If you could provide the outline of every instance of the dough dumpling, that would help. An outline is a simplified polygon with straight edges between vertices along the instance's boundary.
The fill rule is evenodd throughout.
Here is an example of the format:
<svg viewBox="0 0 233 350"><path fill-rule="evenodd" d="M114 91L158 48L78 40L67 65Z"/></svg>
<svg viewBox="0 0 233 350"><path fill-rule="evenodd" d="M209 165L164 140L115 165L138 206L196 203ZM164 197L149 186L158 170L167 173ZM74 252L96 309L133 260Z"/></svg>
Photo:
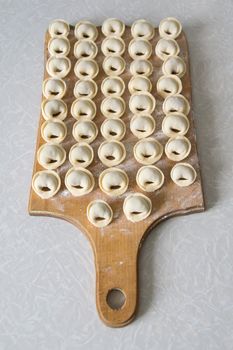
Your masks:
<svg viewBox="0 0 233 350"><path fill-rule="evenodd" d="M47 78L43 83L42 89L43 93L43 94L46 98L47 99L60 99L65 95L66 91L66 85L64 81L60 79L56 78Z"/></svg>
<svg viewBox="0 0 233 350"><path fill-rule="evenodd" d="M59 175L54 171L47 170L43 170L38 172L34 174L32 181L32 187L36 194L42 198L43 199L47 199L53 197L59 190L61 185L61 181Z"/></svg>
<svg viewBox="0 0 233 350"><path fill-rule="evenodd" d="M189 128L189 121L187 117L183 114L178 112L173 112L175 113L170 113L163 119L162 126L162 130L165 135L169 137L184 135L186 134Z"/></svg>
<svg viewBox="0 0 233 350"><path fill-rule="evenodd" d="M67 106L65 102L61 100L57 99L53 99L55 100L47 100L43 101L41 106L42 112L42 114L45 120L50 120L55 118L58 119L63 120L66 118L67 114Z"/></svg>
<svg viewBox="0 0 233 350"><path fill-rule="evenodd" d="M77 166L86 168L87 167L92 163L94 157L94 153L92 147L88 144L84 142L79 142L71 147L69 154L69 160L71 164L75 167L77 167Z"/></svg>
<svg viewBox="0 0 233 350"><path fill-rule="evenodd" d="M99 177L99 186L101 190L105 193L110 196L118 196L122 194L127 190L129 181L126 172L120 169L116 168L108 168L101 173Z"/></svg>
<svg viewBox="0 0 233 350"><path fill-rule="evenodd" d="M129 107L130 111L134 114L150 114L154 111L156 103L156 101L152 94L151 94L147 92L140 92L133 94L130 98L129 103Z"/></svg>
<svg viewBox="0 0 233 350"><path fill-rule="evenodd" d="M156 140L153 138L146 138L140 140L135 144L134 149L134 156L137 161L142 164L147 165L152 164L158 161L161 157L163 152L163 148L161 144Z"/></svg>
<svg viewBox="0 0 233 350"><path fill-rule="evenodd" d="M69 169L65 177L65 184L67 188L72 195L77 197L80 196L90 193L93 189L95 184L94 178L90 171L84 168L83 168L76 167Z"/></svg>
<svg viewBox="0 0 233 350"><path fill-rule="evenodd" d="M97 136L98 132L98 130L96 124L92 121L88 120L80 120L75 123L73 127L73 135L74 139L78 142L85 142L89 144L93 142Z"/></svg>
<svg viewBox="0 0 233 350"><path fill-rule="evenodd" d="M124 136L126 131L126 127L124 122L122 120L118 119L107 119L102 123L101 128L101 133L103 137L107 140L116 140L120 141Z"/></svg>
<svg viewBox="0 0 233 350"><path fill-rule="evenodd" d="M46 66L47 71L50 76L54 77L63 78L67 76L71 68L71 63L69 58L65 57L57 57L51 56L48 60Z"/></svg>
<svg viewBox="0 0 233 350"><path fill-rule="evenodd" d="M181 78L182 77L183 77L186 71L186 65L182 58L177 56L169 56L164 62L162 66L162 70L164 75L175 75Z"/></svg>
<svg viewBox="0 0 233 350"><path fill-rule="evenodd" d="M67 132L67 128L65 124L65 123L58 119L53 118L55 119L52 120L48 120L43 123L41 127L41 132L43 139L47 142L59 143L63 141L65 139Z"/></svg>
<svg viewBox="0 0 233 350"><path fill-rule="evenodd" d="M135 60L140 59L147 59L151 56L152 52L152 48L151 44L148 40L144 39L133 39L129 44L129 49L128 47L129 54L131 57L131 58Z"/></svg>
<svg viewBox="0 0 233 350"><path fill-rule="evenodd" d="M181 187L185 187L191 185L195 180L197 175L195 170L190 164L186 163L178 163L172 168L171 173L171 178L175 184Z"/></svg>
<svg viewBox="0 0 233 350"><path fill-rule="evenodd" d="M87 39L95 41L98 35L98 31L95 25L92 23L88 21L80 21L75 25L75 29L74 32L75 36L78 40L83 39Z"/></svg>
<svg viewBox="0 0 233 350"><path fill-rule="evenodd" d="M156 45L155 49L155 53L160 59L164 61L167 57L171 56L175 56L179 54L180 51L179 46L175 40L173 39L171 39L161 38Z"/></svg>
<svg viewBox="0 0 233 350"><path fill-rule="evenodd" d="M117 36L121 37L123 34L125 30L125 25L122 21L115 18L109 18L105 20L102 25L102 31L104 35L109 37L113 36Z"/></svg>
<svg viewBox="0 0 233 350"><path fill-rule="evenodd" d="M95 201L90 202L87 208L87 216L90 223L99 228L104 227L110 224L113 218L113 212L109 204L104 201L100 200L93 200Z"/></svg>
<svg viewBox="0 0 233 350"><path fill-rule="evenodd" d="M140 193L135 193L127 196L124 201L123 206L123 210L126 217L129 221L134 222L138 222L143 220L149 216L151 212L152 208L152 203L150 199L146 196Z"/></svg>
<svg viewBox="0 0 233 350"><path fill-rule="evenodd" d="M158 189L161 188L164 182L164 175L160 169L152 165L148 166L144 166L139 169L137 173L136 180L138 186L144 191L149 192L153 192Z"/></svg>
<svg viewBox="0 0 233 350"><path fill-rule="evenodd" d="M63 56L67 56L70 50L70 45L69 41L66 37L63 37L59 38L51 38L48 44L48 50L51 56L59 57Z"/></svg>
<svg viewBox="0 0 233 350"><path fill-rule="evenodd" d="M94 41L87 39L84 39L77 41L74 46L74 55L77 59L86 58L92 59L96 57L98 50L97 46Z"/></svg>
<svg viewBox="0 0 233 350"><path fill-rule="evenodd" d="M153 25L149 22L143 19L138 19L140 20L137 20L132 24L131 29L132 36L135 38L141 38L145 39L150 40L153 38L155 30L154 29Z"/></svg>
<svg viewBox="0 0 233 350"><path fill-rule="evenodd" d="M132 61L132 63L130 65L130 71L133 76L136 75L142 75L147 76L147 77L151 75L153 71L153 67L150 61L143 59L139 59Z"/></svg>
<svg viewBox="0 0 233 350"><path fill-rule="evenodd" d="M78 120L81 119L90 120L94 119L94 118L96 114L96 106L94 102L89 98L84 97L80 97L73 101L71 108L71 113L74 118Z"/></svg>
<svg viewBox="0 0 233 350"><path fill-rule="evenodd" d="M182 90L182 83L179 77L178 77L174 75L167 75L160 77L157 83L157 88L158 94L164 98L165 98L170 95L179 94Z"/></svg>
<svg viewBox="0 0 233 350"><path fill-rule="evenodd" d="M57 144L43 144L38 150L37 154L37 158L40 165L46 169L52 170L57 168L63 164L66 158L66 153L63 147Z"/></svg>
<svg viewBox="0 0 233 350"><path fill-rule="evenodd" d="M191 150L191 144L189 140L186 137L182 136L176 136L178 137L170 138L168 141L165 146L165 152L167 156L170 160L176 161L180 161L186 158L189 154Z"/></svg>
<svg viewBox="0 0 233 350"><path fill-rule="evenodd" d="M166 115L170 113L177 112L187 115L188 115L190 110L190 106L188 101L183 95L177 94L176 95L172 95L167 97L164 102L163 105L163 111Z"/></svg>
<svg viewBox="0 0 233 350"><path fill-rule="evenodd" d="M100 146L98 150L98 154L99 158L103 164L109 167L115 166L119 164L125 159L126 153L124 145L121 142L117 141L104 141Z"/></svg>
<svg viewBox="0 0 233 350"><path fill-rule="evenodd" d="M102 41L101 48L102 51L105 56L120 56L124 53L125 49L125 44L123 40L119 37L110 36L112 37L107 37Z"/></svg>
<svg viewBox="0 0 233 350"><path fill-rule="evenodd" d="M97 85L94 80L89 79L91 80L78 80L75 85L74 90L74 95L76 98L83 97L89 98L91 99L95 97L97 93Z"/></svg>
<svg viewBox="0 0 233 350"><path fill-rule="evenodd" d="M153 117L149 115L134 115L130 122L130 128L132 133L137 137L141 139L141 138L145 138L149 136L154 132L155 128L155 121Z"/></svg>
<svg viewBox="0 0 233 350"><path fill-rule="evenodd" d="M106 97L101 103L101 111L103 115L107 118L119 118L124 114L125 110L125 101L120 97Z"/></svg>
<svg viewBox="0 0 233 350"><path fill-rule="evenodd" d="M111 76L104 79L101 85L101 89L102 93L106 96L119 97L124 93L125 87L124 81L119 77L111 77Z"/></svg>
<svg viewBox="0 0 233 350"><path fill-rule="evenodd" d="M150 80L145 76L135 75L137 76L133 76L129 82L128 86L130 94L133 94L139 92L150 92L152 88L152 84Z"/></svg>
<svg viewBox="0 0 233 350"><path fill-rule="evenodd" d="M126 66L125 60L121 57L111 56L109 56L105 58L103 62L103 69L106 75L113 76L117 76L122 74L125 69L125 64Z"/></svg>
<svg viewBox="0 0 233 350"><path fill-rule="evenodd" d="M55 37L67 37L69 33L70 29L69 24L65 21L61 19L57 19L57 20L52 21L49 26L49 33L52 38Z"/></svg>
<svg viewBox="0 0 233 350"><path fill-rule="evenodd" d="M175 18L171 17L167 17L160 22L159 27L159 33L161 37L165 38L169 38L176 39L180 34L182 30L182 26L180 22Z"/></svg>
<svg viewBox="0 0 233 350"><path fill-rule="evenodd" d="M76 63L74 67L74 72L76 76L80 79L93 79L98 75L99 71L99 67L96 61L92 59L86 58L80 58Z"/></svg>

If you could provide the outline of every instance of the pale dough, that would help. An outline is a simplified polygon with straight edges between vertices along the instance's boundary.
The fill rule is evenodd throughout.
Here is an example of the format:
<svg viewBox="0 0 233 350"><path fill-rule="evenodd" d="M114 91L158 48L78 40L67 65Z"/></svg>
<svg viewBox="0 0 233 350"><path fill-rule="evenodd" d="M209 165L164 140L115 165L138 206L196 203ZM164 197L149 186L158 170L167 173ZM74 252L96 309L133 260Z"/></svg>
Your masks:
<svg viewBox="0 0 233 350"><path fill-rule="evenodd" d="M102 25L102 31L105 36L122 36L125 30L125 25L122 21L115 18L109 18L105 20Z"/></svg>
<svg viewBox="0 0 233 350"><path fill-rule="evenodd" d="M167 17L160 22L159 27L159 33L161 37L165 38L169 38L176 39L180 34L182 30L182 26L180 22L175 18L171 17Z"/></svg>
<svg viewBox="0 0 233 350"><path fill-rule="evenodd" d="M152 94L151 94L147 92L138 92L131 95L129 102L129 107L130 111L134 114L150 114L154 111L156 103L156 101Z"/></svg>
<svg viewBox="0 0 233 350"><path fill-rule="evenodd" d="M107 118L119 118L124 114L125 110L125 101L120 97L107 97L101 102L101 106L100 106L102 114Z"/></svg>
<svg viewBox="0 0 233 350"><path fill-rule="evenodd" d="M70 71L71 67L71 62L69 58L65 57L57 57L51 56L48 60L46 64L46 69L50 76L54 77L63 78L67 76Z"/></svg>
<svg viewBox="0 0 233 350"><path fill-rule="evenodd" d="M137 184L143 191L148 192L153 192L158 189L161 188L164 182L164 175L162 171L158 168L152 165L148 166L144 166L139 169L136 176L136 180Z"/></svg>
<svg viewBox="0 0 233 350"><path fill-rule="evenodd" d="M92 147L88 144L84 142L79 142L71 147L69 154L69 160L71 164L75 167L78 166L86 168L87 167L91 164L94 158L94 153Z"/></svg>
<svg viewBox="0 0 233 350"><path fill-rule="evenodd" d="M150 42L148 40L144 39L133 39L129 44L128 51L131 58L135 60L140 59L147 59L151 56L152 52L152 46Z"/></svg>
<svg viewBox="0 0 233 350"><path fill-rule="evenodd" d="M124 53L125 49L125 44L123 40L119 37L110 36L112 37L107 37L102 41L101 48L102 51L105 56L120 56Z"/></svg>
<svg viewBox="0 0 233 350"><path fill-rule="evenodd" d="M99 146L98 150L98 154L99 158L103 164L109 167L115 166L121 163L125 159L126 155L126 151L124 146L121 142L113 140L110 141L105 141Z"/></svg>
<svg viewBox="0 0 233 350"><path fill-rule="evenodd" d="M171 176L171 178L175 184L181 187L185 187L191 185L195 180L197 175L195 170L190 164L186 163L177 163L172 169L170 174Z"/></svg>
<svg viewBox="0 0 233 350"><path fill-rule="evenodd" d="M48 46L48 50L50 54L50 55L58 57L63 56L67 56L70 50L70 45L69 41L66 37L63 37L59 38L51 38L49 41Z"/></svg>
<svg viewBox="0 0 233 350"><path fill-rule="evenodd" d="M96 82L93 80L79 80L75 83L74 92L73 90L74 95L76 98L83 97L87 97L91 99L95 97L97 93L98 88Z"/></svg>
<svg viewBox="0 0 233 350"><path fill-rule="evenodd" d="M134 21L131 27L131 32L133 37L136 38L143 38L149 40L150 40L153 38L155 31L153 26L151 23L144 19L141 19Z"/></svg>
<svg viewBox="0 0 233 350"><path fill-rule="evenodd" d="M94 41L96 40L98 35L98 31L95 25L92 23L88 21L80 21L75 25L75 29L74 32L75 36L78 40L83 39L89 39Z"/></svg>
<svg viewBox="0 0 233 350"><path fill-rule="evenodd" d="M140 193L135 193L128 195L125 199L123 205L123 210L125 215L128 220L134 223L141 221L148 217L150 215L152 208L152 203L150 199L146 196Z"/></svg>
<svg viewBox="0 0 233 350"><path fill-rule="evenodd" d="M72 105L71 106L71 113L74 118L78 120L81 119L86 119L90 120L94 119L94 118L96 114L96 106L94 102L89 98L84 97L80 97L73 101Z"/></svg>
<svg viewBox="0 0 233 350"><path fill-rule="evenodd" d="M163 133L169 137L179 136L184 135L186 134L189 128L189 121L187 117L183 114L178 112L174 112L167 115L163 120L162 125L162 129Z"/></svg>
<svg viewBox="0 0 233 350"><path fill-rule="evenodd" d="M65 185L66 187L73 196L77 197L82 196L89 193L93 190L95 183L94 178L91 172L84 168L80 167L74 167L69 169L65 176Z"/></svg>
<svg viewBox="0 0 233 350"><path fill-rule="evenodd" d="M111 56L109 56L104 59L103 64L102 66L105 73L110 76L117 76L122 74L125 69L126 64L124 59L121 57Z"/></svg>
<svg viewBox="0 0 233 350"><path fill-rule="evenodd" d="M97 46L94 41L87 39L84 39L77 41L74 46L74 55L77 59L86 58L92 59L96 57L98 50Z"/></svg>
<svg viewBox="0 0 233 350"><path fill-rule="evenodd" d="M57 19L50 23L49 28L49 33L51 37L67 37L69 33L70 29L69 24L65 21L61 19Z"/></svg>
<svg viewBox="0 0 233 350"><path fill-rule="evenodd" d="M126 131L126 127L124 122L122 120L118 119L107 119L102 123L101 128L101 133L103 137L107 140L116 140L120 141L124 136Z"/></svg>
<svg viewBox="0 0 233 350"><path fill-rule="evenodd" d="M55 119L55 118L52 120L48 120L43 123L41 127L41 132L43 139L47 142L59 143L63 141L65 138L67 134L67 128L64 122L63 122L59 119Z"/></svg>
<svg viewBox="0 0 233 350"><path fill-rule="evenodd" d="M156 124L154 119L152 116L148 115L134 115L130 122L130 129L133 134L139 139L148 137L149 136L154 132Z"/></svg>
<svg viewBox="0 0 233 350"><path fill-rule="evenodd" d="M59 175L54 171L48 170L44 170L38 172L34 174L32 181L32 187L36 194L42 198L43 199L47 199L53 197L59 190L61 185L61 181Z"/></svg>
<svg viewBox="0 0 233 350"><path fill-rule="evenodd" d="M174 161L180 161L186 158L189 154L191 150L191 144L189 140L186 137L182 136L177 136L173 138L170 138L167 142L165 146L165 152L168 158Z"/></svg>
<svg viewBox="0 0 233 350"><path fill-rule="evenodd" d="M99 67L96 61L92 59L86 58L80 58L76 63L74 67L74 72L76 76L80 79L93 79L98 75L99 71Z"/></svg>
<svg viewBox="0 0 233 350"><path fill-rule="evenodd" d="M128 177L125 171L122 170L117 168L110 168L106 169L100 174L99 179L99 186L101 190L105 193L110 196L118 196L122 194L127 190L129 181Z"/></svg>
<svg viewBox="0 0 233 350"><path fill-rule="evenodd" d="M104 201L100 200L97 200L90 202L87 208L87 217L90 222L90 223L99 228L104 227L110 224L113 218L113 212L109 204Z"/></svg>
<svg viewBox="0 0 233 350"><path fill-rule="evenodd" d="M119 77L111 77L111 76L104 79L101 85L101 89L102 93L106 96L117 96L119 97L124 93L125 87L124 81Z"/></svg>
<svg viewBox="0 0 233 350"><path fill-rule="evenodd" d="M48 99L59 99L63 97L65 95L66 91L66 85L64 81L60 79L56 78L49 78L43 81L42 90L44 96Z"/></svg>
<svg viewBox="0 0 233 350"><path fill-rule="evenodd" d="M179 94L182 90L182 83L179 77L178 77L174 75L167 75L159 78L159 79L157 82L157 90L158 94L164 98L170 95Z"/></svg>
<svg viewBox="0 0 233 350"><path fill-rule="evenodd" d="M137 76L133 76L129 82L128 87L130 94L133 94L139 92L150 92L152 88L152 84L151 82L146 76L136 75Z"/></svg>
<svg viewBox="0 0 233 350"><path fill-rule="evenodd" d="M93 142L97 136L98 132L97 126L96 125L93 121L87 120L79 120L81 121L77 121L73 126L73 135L74 139L78 142L84 142L88 143L88 144Z"/></svg>
<svg viewBox="0 0 233 350"><path fill-rule="evenodd" d="M175 75L181 78L182 77L183 77L186 71L186 65L182 58L178 56L169 56L164 62L162 66L162 70L164 75Z"/></svg>
<svg viewBox="0 0 233 350"><path fill-rule="evenodd" d="M137 59L139 60L134 60L130 65L130 72L133 76L136 75L142 75L147 76L147 77L151 75L153 71L153 67L150 61L142 59Z"/></svg>
<svg viewBox="0 0 233 350"><path fill-rule="evenodd" d="M37 159L40 165L46 169L51 170L55 169L62 165L65 161L66 157L66 153L63 147L57 144L43 144L38 150L37 155Z"/></svg>
<svg viewBox="0 0 233 350"><path fill-rule="evenodd" d="M149 165L154 163L158 161L161 157L163 152L163 148L159 141L153 138L146 138L138 141L135 145L133 150L135 159L140 163L144 165Z"/></svg>
<svg viewBox="0 0 233 350"><path fill-rule="evenodd" d="M179 54L180 50L179 46L175 40L174 39L170 39L162 38L157 43L155 49L155 53L160 59L164 61L167 57L171 56L175 56Z"/></svg>
<svg viewBox="0 0 233 350"><path fill-rule="evenodd" d="M179 94L175 94L175 95L168 96L164 101L163 106L163 111L166 115L167 114L175 112L184 113L182 114L188 115L190 110L190 106L188 101L184 96Z"/></svg>
<svg viewBox="0 0 233 350"><path fill-rule="evenodd" d="M41 103L42 114L45 120L47 120L55 118L60 118L58 119L63 120L66 118L67 114L67 106L65 102L61 100L57 99L53 99L55 100L46 100Z"/></svg>

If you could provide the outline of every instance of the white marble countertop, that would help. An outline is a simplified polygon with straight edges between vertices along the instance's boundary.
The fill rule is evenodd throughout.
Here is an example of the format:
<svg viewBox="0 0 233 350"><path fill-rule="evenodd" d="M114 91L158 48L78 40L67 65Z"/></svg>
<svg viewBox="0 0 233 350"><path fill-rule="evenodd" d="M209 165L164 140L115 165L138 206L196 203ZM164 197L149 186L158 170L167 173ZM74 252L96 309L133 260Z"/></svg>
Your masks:
<svg viewBox="0 0 233 350"><path fill-rule="evenodd" d="M50 1L8 1L0 0L1 13L0 36L0 104L1 108L0 141L1 164L0 173L0 350L72 350L76 349L149 350L231 350L233 345L233 150L232 144L233 122L232 116L233 66L232 26L233 6L232 0L218 1L174 1L164 0L152 1L102 0ZM107 17L116 17L130 23L137 18L147 18L157 26L162 17L175 16L181 20L188 39L190 48L193 91L193 104L207 210L203 213L171 219L157 227L147 238L141 251L139 264L140 282L139 310L135 322L122 329L107 328L99 320L95 306L95 275L92 251L85 237L70 224L55 219L39 217L28 217L27 206L39 113L43 67L43 47L44 33L49 21L55 18L63 18L72 24L83 18L87 18L99 24Z"/></svg>

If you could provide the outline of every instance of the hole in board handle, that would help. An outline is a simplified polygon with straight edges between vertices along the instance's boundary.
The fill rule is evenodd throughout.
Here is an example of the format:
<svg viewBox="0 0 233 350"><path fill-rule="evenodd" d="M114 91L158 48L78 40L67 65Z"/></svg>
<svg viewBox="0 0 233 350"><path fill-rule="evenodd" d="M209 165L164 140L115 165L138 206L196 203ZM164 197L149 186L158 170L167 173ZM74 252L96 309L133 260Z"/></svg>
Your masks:
<svg viewBox="0 0 233 350"><path fill-rule="evenodd" d="M107 303L109 307L113 310L119 310L123 308L125 304L126 300L126 296L123 291L119 288L114 288L110 290L109 289L106 299Z"/></svg>

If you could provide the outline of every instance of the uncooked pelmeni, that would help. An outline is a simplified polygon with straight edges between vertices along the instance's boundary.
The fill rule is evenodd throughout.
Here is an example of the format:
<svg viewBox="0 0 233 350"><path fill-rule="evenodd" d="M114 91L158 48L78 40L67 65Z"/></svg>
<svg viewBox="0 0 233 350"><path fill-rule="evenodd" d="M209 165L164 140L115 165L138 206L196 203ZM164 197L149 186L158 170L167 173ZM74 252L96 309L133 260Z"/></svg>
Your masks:
<svg viewBox="0 0 233 350"><path fill-rule="evenodd" d="M112 37L107 37L102 41L101 48L102 51L105 56L120 56L124 53L125 49L125 44L123 40L119 37L110 36Z"/></svg>
<svg viewBox="0 0 233 350"><path fill-rule="evenodd" d="M122 170L117 168L110 168L106 169L100 174L99 179L99 186L101 190L105 193L110 196L118 196L122 194L127 190L129 181L128 177L125 171Z"/></svg>
<svg viewBox="0 0 233 350"><path fill-rule="evenodd" d="M124 81L119 77L108 77L104 79L101 85L101 89L102 93L106 96L117 96L119 97L124 93L125 87Z"/></svg>
<svg viewBox="0 0 233 350"><path fill-rule="evenodd" d="M182 90L182 83L179 77L178 77L174 75L167 75L160 77L157 83L157 91L161 97L162 96L164 98L170 95L179 94Z"/></svg>
<svg viewBox="0 0 233 350"><path fill-rule="evenodd" d="M123 210L126 217L129 221L134 222L138 222L143 220L149 216L151 212L152 208L152 203L150 199L146 196L140 193L135 193L128 195L125 199L123 205Z"/></svg>
<svg viewBox="0 0 233 350"><path fill-rule="evenodd" d="M73 93L76 98L83 97L87 97L91 99L95 97L97 93L98 87L97 89L97 84L92 80L78 80L75 85Z"/></svg>
<svg viewBox="0 0 233 350"><path fill-rule="evenodd" d="M174 161L180 161L186 158L189 154L191 150L191 144L189 140L186 137L182 136L178 136L176 137L170 138L167 142L165 146L165 152L168 158Z"/></svg>
<svg viewBox="0 0 233 350"><path fill-rule="evenodd" d="M171 113L167 114L162 123L162 130L165 135L169 137L181 136L186 134L189 128L189 121L187 117L183 114L178 112L173 112L175 113Z"/></svg>
<svg viewBox="0 0 233 350"><path fill-rule="evenodd" d="M102 25L102 31L105 36L122 36L125 30L125 25L122 21L115 18L109 18L105 20Z"/></svg>
<svg viewBox="0 0 233 350"><path fill-rule="evenodd" d="M152 165L148 166L144 166L139 169L136 176L136 180L137 184L143 191L148 192L153 192L158 189L161 188L164 182L164 175L162 171L158 168Z"/></svg>
<svg viewBox="0 0 233 350"><path fill-rule="evenodd" d="M109 56L104 59L103 64L102 66L105 73L110 76L117 76L122 74L125 69L125 65L126 65L125 61L122 57L110 56Z"/></svg>
<svg viewBox="0 0 233 350"><path fill-rule="evenodd" d="M92 59L86 58L82 58L77 61L74 67L74 72L76 76L80 79L93 79L97 76L99 71L99 67L96 61Z"/></svg>
<svg viewBox="0 0 233 350"><path fill-rule="evenodd" d="M54 143L58 143L62 142L65 138L67 133L67 128L64 122L63 122L59 119L55 119L55 118L52 120L48 120L43 123L41 127L41 132L43 139L47 142Z"/></svg>
<svg viewBox="0 0 233 350"><path fill-rule="evenodd" d="M113 212L109 204L104 201L100 200L97 200L90 202L87 208L87 217L90 222L90 223L99 228L104 227L110 224L113 218Z"/></svg>
<svg viewBox="0 0 233 350"><path fill-rule="evenodd" d="M71 147L69 154L69 160L71 164L75 167L77 167L77 166L86 168L87 167L92 163L94 157L94 153L92 147L85 142L79 142Z"/></svg>
<svg viewBox="0 0 233 350"><path fill-rule="evenodd" d="M65 82L61 79L55 78L49 78L43 81L42 90L44 96L48 99L59 99L63 97L65 95L66 91L66 86Z"/></svg>
<svg viewBox="0 0 233 350"><path fill-rule="evenodd" d="M61 181L59 175L54 171L47 170L43 170L35 173L32 180L32 187L36 194L39 196L43 199L47 199L53 197L59 190L61 185Z"/></svg>
<svg viewBox="0 0 233 350"><path fill-rule="evenodd" d="M48 46L48 50L50 54L50 55L58 57L65 56L67 56L70 50L70 44L68 39L64 37L62 39L62 37L60 38L51 38L49 41Z"/></svg>
<svg viewBox="0 0 233 350"><path fill-rule="evenodd" d="M150 42L148 40L144 39L133 39L129 44L128 50L130 55L132 59L136 60L137 59L147 59L151 56L152 52L152 46Z"/></svg>
<svg viewBox="0 0 233 350"><path fill-rule="evenodd" d="M73 135L74 139L78 142L81 142L92 143L95 139L97 137L98 131L96 124L92 121L88 120L80 120L75 123L73 127Z"/></svg>
<svg viewBox="0 0 233 350"><path fill-rule="evenodd" d="M48 60L46 66L47 72L48 72L50 76L54 77L63 78L67 76L70 71L71 67L71 63L69 58L65 57L57 57L51 56Z"/></svg>
<svg viewBox="0 0 233 350"><path fill-rule="evenodd" d="M156 103L156 101L154 97L150 93L146 92L137 92L139 93L134 93L130 98L129 103L129 107L130 111L134 114L150 114L154 111Z"/></svg>
<svg viewBox="0 0 233 350"><path fill-rule="evenodd" d="M96 114L96 106L94 102L89 98L84 97L80 97L73 101L72 105L71 106L71 113L74 118L78 120L82 118L82 119L86 119L90 120L94 119L94 118Z"/></svg>
<svg viewBox="0 0 233 350"><path fill-rule="evenodd" d="M140 60L134 60L130 65L130 73L133 75L142 75L147 76L147 77L151 75L153 70L153 67L150 61L142 59L138 59Z"/></svg>
<svg viewBox="0 0 233 350"><path fill-rule="evenodd" d="M77 41L74 46L74 55L77 59L86 58L92 59L96 57L98 50L97 46L94 41L87 39L84 39Z"/></svg>
<svg viewBox="0 0 233 350"><path fill-rule="evenodd" d="M167 114L175 112L178 112L183 114L188 115L190 110L190 106L188 101L184 96L179 94L175 94L175 95L168 96L164 101L163 106L163 111L166 115Z"/></svg>
<svg viewBox="0 0 233 350"><path fill-rule="evenodd" d="M106 97L101 103L101 111L103 115L107 118L119 118L124 114L125 108L125 101L120 97Z"/></svg>
<svg viewBox="0 0 233 350"><path fill-rule="evenodd" d="M99 158L103 164L109 167L115 166L119 164L124 160L126 155L126 151L124 146L121 142L117 141L113 140L115 141L106 141L102 143L101 144L98 149L98 154Z"/></svg>
<svg viewBox="0 0 233 350"><path fill-rule="evenodd" d="M115 140L120 141L124 136L126 131L126 127L124 122L122 120L118 119L107 119L102 123L101 128L101 133L103 137L107 140Z"/></svg>
<svg viewBox="0 0 233 350"><path fill-rule="evenodd" d="M197 175L195 170L190 164L186 163L177 163L172 169L170 174L171 176L171 178L175 184L181 187L185 187L191 185L195 180Z"/></svg>
<svg viewBox="0 0 233 350"><path fill-rule="evenodd" d="M133 76L129 82L128 87L130 93L133 94L139 92L150 92L152 88L152 84L150 80L145 76L135 75L137 76Z"/></svg>
<svg viewBox="0 0 233 350"><path fill-rule="evenodd" d="M49 33L51 37L67 37L69 33L70 29L69 24L65 21L61 19L57 19L50 23L49 28Z"/></svg>
<svg viewBox="0 0 233 350"><path fill-rule="evenodd" d="M78 40L83 39L89 39L95 41L98 35L98 31L95 25L92 23L88 21L80 21L75 25L75 28L74 32L75 36Z"/></svg>
<svg viewBox="0 0 233 350"><path fill-rule="evenodd" d="M52 170L57 168L63 164L66 158L66 153L63 147L57 144L43 144L38 150L37 155L37 159L40 165L46 169Z"/></svg>
<svg viewBox="0 0 233 350"><path fill-rule="evenodd" d="M160 22L159 27L159 33L161 37L165 38L169 38L176 39L180 34L182 30L182 26L180 22L175 18L171 17L167 17Z"/></svg>
<svg viewBox="0 0 233 350"><path fill-rule="evenodd" d="M53 99L55 100L47 100L43 101L41 106L42 112L42 114L45 120L47 120L55 118L60 118L58 119L63 120L66 118L67 114L67 106L65 102L61 100L57 99Z"/></svg>
<svg viewBox="0 0 233 350"><path fill-rule="evenodd" d="M133 134L139 139L148 137L149 136L154 132L156 124L154 119L152 116L148 115L134 115L130 122L130 129Z"/></svg>
<svg viewBox="0 0 233 350"><path fill-rule="evenodd" d="M164 61L167 57L171 56L175 56L179 54L180 50L179 46L175 40L173 39L169 39L161 38L157 43L155 49L155 53L160 59Z"/></svg>
<svg viewBox="0 0 233 350"><path fill-rule="evenodd" d="M183 77L186 71L186 65L182 58L178 56L169 56L164 62L162 66L162 70L164 75L175 75L181 78L182 77Z"/></svg>
<svg viewBox="0 0 233 350"><path fill-rule="evenodd" d="M90 171L84 168L80 167L74 167L70 169L69 169L65 177L65 185L66 187L73 196L82 196L89 193L93 190L95 183L94 178Z"/></svg>
<svg viewBox="0 0 233 350"><path fill-rule="evenodd" d="M149 22L144 19L141 19L137 20L132 24L131 29L132 36L135 38L143 38L149 40L150 40L153 38L155 31L153 25Z"/></svg>
<svg viewBox="0 0 233 350"><path fill-rule="evenodd" d="M163 152L163 148L161 144L156 140L153 138L146 138L138 141L135 145L133 150L135 159L141 164L145 165L149 165L154 163L158 161L161 157Z"/></svg>

